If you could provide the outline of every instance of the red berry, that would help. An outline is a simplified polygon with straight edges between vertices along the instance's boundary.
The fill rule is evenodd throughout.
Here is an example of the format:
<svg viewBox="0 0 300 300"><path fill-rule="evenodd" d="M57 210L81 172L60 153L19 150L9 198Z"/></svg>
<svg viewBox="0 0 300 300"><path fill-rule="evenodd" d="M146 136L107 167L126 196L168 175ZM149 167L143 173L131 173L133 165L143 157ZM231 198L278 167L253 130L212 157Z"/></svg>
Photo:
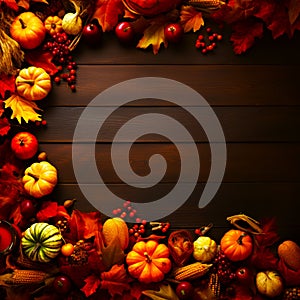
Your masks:
<svg viewBox="0 0 300 300"><path fill-rule="evenodd" d="M210 27L207 27L206 30L209 34L212 30Z"/></svg>
<svg viewBox="0 0 300 300"><path fill-rule="evenodd" d="M200 235L201 233L201 232L199 228L197 228L196 230L195 228L195 233L196 235Z"/></svg>
<svg viewBox="0 0 300 300"><path fill-rule="evenodd" d="M221 41L223 37L221 36L223 35L217 35L217 40Z"/></svg>
<svg viewBox="0 0 300 300"><path fill-rule="evenodd" d="M199 42L200 41L204 39L204 36L203 35L199 35L198 38Z"/></svg>
<svg viewBox="0 0 300 300"><path fill-rule="evenodd" d="M132 218L134 217L135 213L134 212L130 212L129 216Z"/></svg>
<svg viewBox="0 0 300 300"><path fill-rule="evenodd" d="M209 45L205 48L209 51L212 51L213 50L213 46L211 45Z"/></svg>
<svg viewBox="0 0 300 300"><path fill-rule="evenodd" d="M44 126L47 125L47 121L46 120L42 120L41 124Z"/></svg>
<svg viewBox="0 0 300 300"><path fill-rule="evenodd" d="M208 37L209 41L213 41L214 40L214 36L212 35Z"/></svg>
<svg viewBox="0 0 300 300"><path fill-rule="evenodd" d="M141 223L141 219L140 218L136 218L136 223Z"/></svg>
<svg viewBox="0 0 300 300"><path fill-rule="evenodd" d="M54 82L58 84L59 82L60 84L61 78L58 76L57 76L54 78Z"/></svg>
<svg viewBox="0 0 300 300"><path fill-rule="evenodd" d="M204 48L201 50L202 54L206 54L207 53L207 49L205 48Z"/></svg>

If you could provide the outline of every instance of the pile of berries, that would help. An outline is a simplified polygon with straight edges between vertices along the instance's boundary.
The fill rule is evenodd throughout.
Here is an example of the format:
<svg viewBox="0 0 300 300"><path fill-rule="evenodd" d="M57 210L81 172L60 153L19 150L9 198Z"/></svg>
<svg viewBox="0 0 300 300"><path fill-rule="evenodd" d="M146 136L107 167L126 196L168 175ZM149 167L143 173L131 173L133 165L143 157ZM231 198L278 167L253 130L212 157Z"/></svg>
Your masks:
<svg viewBox="0 0 300 300"><path fill-rule="evenodd" d="M119 217L123 219L127 217L128 217L134 221L132 222L140 223L147 222L138 217L136 217L137 212L130 200L124 202L123 207L123 209L119 208L113 210L112 213L115 217Z"/></svg>
<svg viewBox="0 0 300 300"><path fill-rule="evenodd" d="M61 33L57 33L52 36L52 40L49 41L44 44L43 49L50 52L53 56L53 61L58 67L58 69L61 73L66 67L67 71L66 73L62 73L54 78L54 82L58 84L61 82L61 79L65 80L68 84L72 91L76 92L76 73L77 65L72 56L69 47L71 41L67 34L65 32Z"/></svg>
<svg viewBox="0 0 300 300"><path fill-rule="evenodd" d="M208 35L209 36L206 36L203 34L198 35L195 45L196 48L200 50L202 54L207 54L207 53L212 51L216 48L217 44L217 42L222 40L223 38L223 36L222 35L215 32L212 32L212 30L209 26L207 29L206 27L206 31Z"/></svg>
<svg viewBox="0 0 300 300"><path fill-rule="evenodd" d="M133 238L137 239L145 233L145 231L146 221L145 221L140 224L134 224L129 230L129 235L135 237Z"/></svg>

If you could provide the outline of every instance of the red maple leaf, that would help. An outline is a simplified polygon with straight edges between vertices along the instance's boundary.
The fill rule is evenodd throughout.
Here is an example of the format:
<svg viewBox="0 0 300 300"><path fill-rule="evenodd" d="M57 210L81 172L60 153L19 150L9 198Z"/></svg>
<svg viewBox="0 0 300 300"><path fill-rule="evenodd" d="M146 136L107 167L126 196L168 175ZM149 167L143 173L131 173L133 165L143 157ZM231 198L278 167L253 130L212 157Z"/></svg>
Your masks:
<svg viewBox="0 0 300 300"><path fill-rule="evenodd" d="M263 24L254 19L251 18L244 21L241 21L237 22L232 25L233 32L230 39L233 43L233 47L234 51L236 54L240 54L244 52L250 48L254 43L256 38L262 38L263 34Z"/></svg>
<svg viewBox="0 0 300 300"><path fill-rule="evenodd" d="M7 6L8 7L13 10L17 11L18 10L18 6L15 0L0 0L0 4L3 3L5 3Z"/></svg>
<svg viewBox="0 0 300 300"><path fill-rule="evenodd" d="M93 16L91 17L94 19L98 19L100 25L101 25L103 32L111 31L117 24L120 16L124 14L124 6L122 0L98 0L95 7L95 11Z"/></svg>
<svg viewBox="0 0 300 300"><path fill-rule="evenodd" d="M0 121L0 136L4 136L7 135L7 134L9 131L11 127L9 122L7 118L1 118Z"/></svg>
<svg viewBox="0 0 300 300"><path fill-rule="evenodd" d="M11 75L7 75L3 73L1 73L0 76L0 96L3 98L5 98L5 94L7 91L11 93L14 93L15 91L15 76ZM0 115L1 117L1 113Z"/></svg>
<svg viewBox="0 0 300 300"><path fill-rule="evenodd" d="M54 218L58 216L63 216L69 219L69 214L68 216L66 209L65 210L64 206L58 205L58 203L57 202L49 201L44 201L40 209L36 216L38 221L41 222L45 222L50 220L48 219Z"/></svg>
<svg viewBox="0 0 300 300"><path fill-rule="evenodd" d="M39 50L30 50L32 51L28 51L25 55L25 60L30 64L36 67L40 67L44 69L48 74L52 76L58 72L56 65L52 62L53 56L50 52L47 52Z"/></svg>
<svg viewBox="0 0 300 300"><path fill-rule="evenodd" d="M289 4L288 5L288 11L290 24L293 25L296 21L300 14L300 1L298 0L290 0Z"/></svg>
<svg viewBox="0 0 300 300"><path fill-rule="evenodd" d="M129 278L124 266L124 264L120 265L113 265L113 267L107 272L105 272L101 273L101 289L107 289L110 295L113 297L116 295L122 295L125 291L130 289L129 280Z"/></svg>
<svg viewBox="0 0 300 300"><path fill-rule="evenodd" d="M84 292L85 296L88 297L95 293L98 288L99 287L101 283L100 279L97 275L93 274L89 276L84 280L85 284L81 289L82 292Z"/></svg>
<svg viewBox="0 0 300 300"><path fill-rule="evenodd" d="M0 100L0 118L2 116L5 110L4 111L4 106L3 106L4 104L3 100Z"/></svg>

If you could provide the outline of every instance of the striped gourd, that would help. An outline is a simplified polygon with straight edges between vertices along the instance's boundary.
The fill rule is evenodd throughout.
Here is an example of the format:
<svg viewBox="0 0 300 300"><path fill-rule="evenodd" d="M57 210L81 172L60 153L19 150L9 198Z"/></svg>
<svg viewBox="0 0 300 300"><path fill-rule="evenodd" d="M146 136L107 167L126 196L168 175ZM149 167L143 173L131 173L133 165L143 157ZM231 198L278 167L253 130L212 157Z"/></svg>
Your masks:
<svg viewBox="0 0 300 300"><path fill-rule="evenodd" d="M60 252L61 247L62 243L62 237L58 228L53 225L46 223L35 223L25 231L25 232L21 242L22 244L22 249L25 255L30 259L34 261L44 262L48 262L55 258Z"/></svg>

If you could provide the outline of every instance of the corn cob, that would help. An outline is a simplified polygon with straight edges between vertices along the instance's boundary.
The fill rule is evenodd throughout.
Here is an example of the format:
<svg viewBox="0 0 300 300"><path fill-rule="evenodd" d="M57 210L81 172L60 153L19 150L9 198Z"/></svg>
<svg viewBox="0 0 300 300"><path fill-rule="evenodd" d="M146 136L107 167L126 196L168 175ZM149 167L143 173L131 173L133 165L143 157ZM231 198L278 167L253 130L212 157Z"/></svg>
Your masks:
<svg viewBox="0 0 300 300"><path fill-rule="evenodd" d="M38 284L43 282L50 276L49 274L42 271L36 270L24 270L16 269L11 273L5 274L1 276L0 277L0 281L4 283L9 286L14 285L15 285Z"/></svg>
<svg viewBox="0 0 300 300"><path fill-rule="evenodd" d="M283 299L286 300L295 300L300 299L300 287L289 287L291 288L286 288L284 292Z"/></svg>
<svg viewBox="0 0 300 300"><path fill-rule="evenodd" d="M187 3L187 4L196 7L194 8L202 9L206 9L211 10L218 9L226 2L219 0L188 0Z"/></svg>
<svg viewBox="0 0 300 300"><path fill-rule="evenodd" d="M204 275L207 273L212 264L204 264L199 262L195 262L197 263L190 264L186 266L180 267L174 270L173 273L174 279L179 281L186 280L190 280L195 279Z"/></svg>
<svg viewBox="0 0 300 300"><path fill-rule="evenodd" d="M220 290L221 288L219 278L217 274L215 273L211 273L209 279L209 281L208 286L214 295L215 295L218 300L220 296Z"/></svg>

